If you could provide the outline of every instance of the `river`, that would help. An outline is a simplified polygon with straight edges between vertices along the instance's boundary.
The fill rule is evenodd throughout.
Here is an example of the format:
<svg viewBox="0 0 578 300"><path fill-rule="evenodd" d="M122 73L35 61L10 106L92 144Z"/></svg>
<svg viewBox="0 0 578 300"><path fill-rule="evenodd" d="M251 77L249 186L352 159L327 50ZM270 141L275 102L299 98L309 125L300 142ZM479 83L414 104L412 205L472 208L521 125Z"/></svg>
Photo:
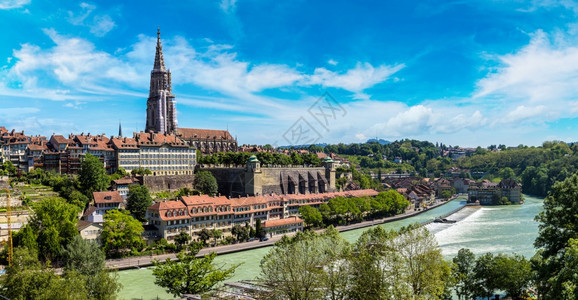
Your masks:
<svg viewBox="0 0 578 300"><path fill-rule="evenodd" d="M450 259L462 248L470 248L476 255L488 252L497 253L517 253L530 258L535 252L533 242L537 235L538 229L538 223L534 221L534 216L541 211L543 199L527 196L524 205L473 208L471 214L464 219L454 224L447 224L433 223L426 226L430 231L434 233L445 258ZM119 295L121 299L174 299L171 295L166 293L162 288L155 285L152 269L148 268L118 271L119 281L124 285ZM259 264L262 257L271 249L267 247L218 256L215 261L220 264L231 264L244 263L236 270L234 277L229 281L236 281L244 279L252 279L259 274ZM447 213L466 204L464 198L459 198L447 204L407 219L379 225L387 229L398 229L403 226L426 221ZM366 228L362 228L342 233L345 239L354 243Z"/></svg>

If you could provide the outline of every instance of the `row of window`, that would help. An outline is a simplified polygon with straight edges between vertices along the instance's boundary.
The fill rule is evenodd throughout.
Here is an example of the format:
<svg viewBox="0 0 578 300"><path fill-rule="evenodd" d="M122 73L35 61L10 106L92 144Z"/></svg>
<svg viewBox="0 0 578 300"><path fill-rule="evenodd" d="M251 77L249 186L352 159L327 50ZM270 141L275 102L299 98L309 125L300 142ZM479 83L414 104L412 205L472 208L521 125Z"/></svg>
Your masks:
<svg viewBox="0 0 578 300"><path fill-rule="evenodd" d="M140 148L141 153L142 152L146 152L159 153L157 152L166 153L185 153L190 152L193 150L190 148L169 148L147 147L144 147Z"/></svg>

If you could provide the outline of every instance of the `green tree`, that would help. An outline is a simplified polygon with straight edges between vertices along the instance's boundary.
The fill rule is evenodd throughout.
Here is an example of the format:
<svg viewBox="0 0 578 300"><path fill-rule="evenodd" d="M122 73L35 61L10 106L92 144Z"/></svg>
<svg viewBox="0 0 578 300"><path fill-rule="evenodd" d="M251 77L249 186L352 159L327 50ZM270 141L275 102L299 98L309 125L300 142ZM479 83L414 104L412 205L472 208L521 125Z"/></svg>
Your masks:
<svg viewBox="0 0 578 300"><path fill-rule="evenodd" d="M551 281L558 282L562 282L563 291L562 292L563 299L576 299L576 296L578 296L578 283L576 280L578 277L578 239L569 239L569 247L566 247L563 259L563 266L560 270L558 274Z"/></svg>
<svg viewBox="0 0 578 300"><path fill-rule="evenodd" d="M563 284L567 281L572 279L564 277L560 272L564 267L564 262L563 258L570 244L570 239L578 239L578 229L577 225L578 207L575 195L578 195L578 175L576 173L562 182L554 184L552 192L544 201L544 210L537 215L536 220L540 222L539 229L539 233L534 244L536 247L541 248L539 252L539 264L534 263L534 268L537 275L536 281L539 293L546 299L554 299L558 293L564 289Z"/></svg>
<svg viewBox="0 0 578 300"><path fill-rule="evenodd" d="M498 287L496 275L497 274L494 262L494 257L492 253L487 253L483 255L478 257L476 261L475 269L474 278L477 283L476 291L474 296L487 298L489 300L490 297L494 295L494 292Z"/></svg>
<svg viewBox="0 0 578 300"><path fill-rule="evenodd" d="M89 298L96 299L116 299L116 295L120 291L121 285L118 281L116 273L110 273L105 267L105 256L98 243L82 239L80 236L75 236L73 240L63 251L63 258L65 263L64 268L65 275L69 277L76 277L84 281L85 287Z"/></svg>
<svg viewBox="0 0 578 300"><path fill-rule="evenodd" d="M321 227L323 224L323 219L321 214L319 210L315 208L308 205L304 206L299 207L299 212L301 216L307 225L311 226L316 227Z"/></svg>
<svg viewBox="0 0 578 300"><path fill-rule="evenodd" d="M272 288L274 296L284 299L343 299L347 292L348 271L347 264L343 262L350 250L350 244L342 238L334 228L330 227L322 235L311 231L297 233L294 237L283 236L265 256L260 263L261 273L259 280Z"/></svg>
<svg viewBox="0 0 578 300"><path fill-rule="evenodd" d="M236 224L232 227L231 232L231 234L235 236L238 241L241 240L241 237L243 230L241 226L242 225Z"/></svg>
<svg viewBox="0 0 578 300"><path fill-rule="evenodd" d="M28 223L14 238L15 246L25 246L35 253L40 254L42 260L56 262L57 266L60 261L62 248L69 243L79 233L76 229L77 217L79 210L77 206L66 203L64 199L57 197L47 197L32 206L34 212L30 218Z"/></svg>
<svg viewBox="0 0 578 300"><path fill-rule="evenodd" d="M353 273L351 294L356 299L380 299L386 296L398 299L417 299L440 298L446 291L447 281L450 274L450 268L443 258L433 235L426 229L417 225L411 225L396 231L387 231L381 227L375 227L364 232L357 242L354 249L355 254L351 260L351 268Z"/></svg>
<svg viewBox="0 0 578 300"><path fill-rule="evenodd" d="M195 176L194 182L195 188L201 192L201 193L213 196L218 193L218 187L217 182L215 178L210 171L199 171Z"/></svg>
<svg viewBox="0 0 578 300"><path fill-rule="evenodd" d="M516 177L515 173L513 169L509 167L503 168L500 172L499 176L503 179L515 179Z"/></svg>
<svg viewBox="0 0 578 300"><path fill-rule="evenodd" d="M138 251L144 247L142 236L144 229L141 223L132 217L128 211L109 210L104 217L105 221L103 230L101 234L101 238L105 252L109 257L120 256L125 252L129 250L134 250Z"/></svg>
<svg viewBox="0 0 578 300"><path fill-rule="evenodd" d="M38 259L38 254L23 247L18 247L14 249L14 260L12 266L7 268L7 273L1 285L1 294L10 299L71 299L95 299L89 298L85 288L85 284L83 280L75 276L65 276L61 278L55 274L53 270L43 265Z"/></svg>
<svg viewBox="0 0 578 300"><path fill-rule="evenodd" d="M443 190L441 194L442 198L443 198L447 200L447 199L451 198L452 194L453 193L449 190L444 190L444 192Z"/></svg>
<svg viewBox="0 0 578 300"><path fill-rule="evenodd" d="M474 276L476 259L474 254L468 249L463 248L458 251L457 256L452 259L452 275L454 282L454 289L459 299L463 299L467 300L472 299L476 288L476 284Z"/></svg>
<svg viewBox="0 0 578 300"><path fill-rule="evenodd" d="M256 238L262 238L265 234L264 229L262 227L261 219L256 219L255 229L256 233Z"/></svg>
<svg viewBox="0 0 578 300"><path fill-rule="evenodd" d="M221 238L222 234L222 231L218 229L214 228L210 231L210 236L213 238L214 242L214 246L218 245L217 244L217 240Z"/></svg>
<svg viewBox="0 0 578 300"><path fill-rule="evenodd" d="M508 295L514 299L521 299L522 294L530 285L532 277L531 263L521 255L506 255L500 254L494 258L493 262L494 278L496 282L496 286L498 289L506 291Z"/></svg>
<svg viewBox="0 0 578 300"><path fill-rule="evenodd" d="M209 292L218 284L232 276L238 265L235 265L229 268L217 267L213 262L216 256L214 252L201 258L195 258L200 248L196 247L189 253L180 252L177 256L179 260L172 260L169 258L164 262L154 261L153 275L155 276L155 284L164 288L176 298L185 294L201 294Z"/></svg>
<svg viewBox="0 0 578 300"><path fill-rule="evenodd" d="M511 203L507 197L501 197L498 203L498 205L510 205Z"/></svg>
<svg viewBox="0 0 578 300"><path fill-rule="evenodd" d="M184 231L181 231L175 238L174 240L178 250L182 250L190 241L191 240L191 236Z"/></svg>
<svg viewBox="0 0 578 300"><path fill-rule="evenodd" d="M2 170L3 170L5 175L15 176L16 175L18 171L17 167L13 165L14 164L10 161L5 161L2 166Z"/></svg>
<svg viewBox="0 0 578 300"><path fill-rule="evenodd" d="M104 167L102 162L96 157L90 154L86 154L83 159L81 163L81 167L79 171L79 178L80 186L81 190L87 197L92 198L92 193L96 191L102 191L107 189L109 185L109 178Z"/></svg>
<svg viewBox="0 0 578 300"><path fill-rule="evenodd" d="M153 172L149 169L140 167L140 168L133 169L131 172L132 175L151 175L152 173Z"/></svg>
<svg viewBox="0 0 578 300"><path fill-rule="evenodd" d="M146 212L148 207L152 205L152 199L149 193L148 188L144 185L132 184L129 185L129 189L127 197L127 209L140 221L146 221Z"/></svg>
<svg viewBox="0 0 578 300"><path fill-rule="evenodd" d="M208 240L211 238L211 233L207 228L203 228L199 234L199 238L203 244L204 245L206 245Z"/></svg>

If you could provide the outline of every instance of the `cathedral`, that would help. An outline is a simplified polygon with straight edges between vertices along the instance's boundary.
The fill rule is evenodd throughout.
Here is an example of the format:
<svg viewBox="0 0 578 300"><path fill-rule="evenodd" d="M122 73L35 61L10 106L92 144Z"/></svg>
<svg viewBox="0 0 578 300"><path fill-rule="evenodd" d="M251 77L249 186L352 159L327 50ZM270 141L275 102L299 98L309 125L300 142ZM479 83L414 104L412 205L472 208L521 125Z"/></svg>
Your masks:
<svg viewBox="0 0 578 300"><path fill-rule="evenodd" d="M233 152L237 151L237 142L227 130L184 128L177 128L177 114L175 97L172 93L171 82L171 72L165 67L160 36L160 28L157 31L157 41L154 65L151 75L149 96L147 102L147 109L146 132L169 134L177 136L199 150L204 154L209 154L219 152Z"/></svg>
<svg viewBox="0 0 578 300"><path fill-rule="evenodd" d="M177 127L177 116L175 96L171 92L171 72L165 68L160 37L160 28L157 31L157 41L154 65L151 75L149 97L147 101L147 111L146 132L152 132L165 134L175 134Z"/></svg>

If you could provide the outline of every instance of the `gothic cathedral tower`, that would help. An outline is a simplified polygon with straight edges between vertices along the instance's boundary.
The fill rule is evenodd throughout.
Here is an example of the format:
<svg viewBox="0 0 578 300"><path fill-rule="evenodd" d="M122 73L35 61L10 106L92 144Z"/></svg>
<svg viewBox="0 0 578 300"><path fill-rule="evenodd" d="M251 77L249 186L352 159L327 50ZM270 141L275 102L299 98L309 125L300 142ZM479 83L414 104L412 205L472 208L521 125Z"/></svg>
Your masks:
<svg viewBox="0 0 578 300"><path fill-rule="evenodd" d="M176 133L177 127L177 116L175 96L171 92L171 72L165 68L160 37L160 28L157 31L157 41L154 65L151 75L149 97L147 101L147 113L146 132L151 132L172 134Z"/></svg>

